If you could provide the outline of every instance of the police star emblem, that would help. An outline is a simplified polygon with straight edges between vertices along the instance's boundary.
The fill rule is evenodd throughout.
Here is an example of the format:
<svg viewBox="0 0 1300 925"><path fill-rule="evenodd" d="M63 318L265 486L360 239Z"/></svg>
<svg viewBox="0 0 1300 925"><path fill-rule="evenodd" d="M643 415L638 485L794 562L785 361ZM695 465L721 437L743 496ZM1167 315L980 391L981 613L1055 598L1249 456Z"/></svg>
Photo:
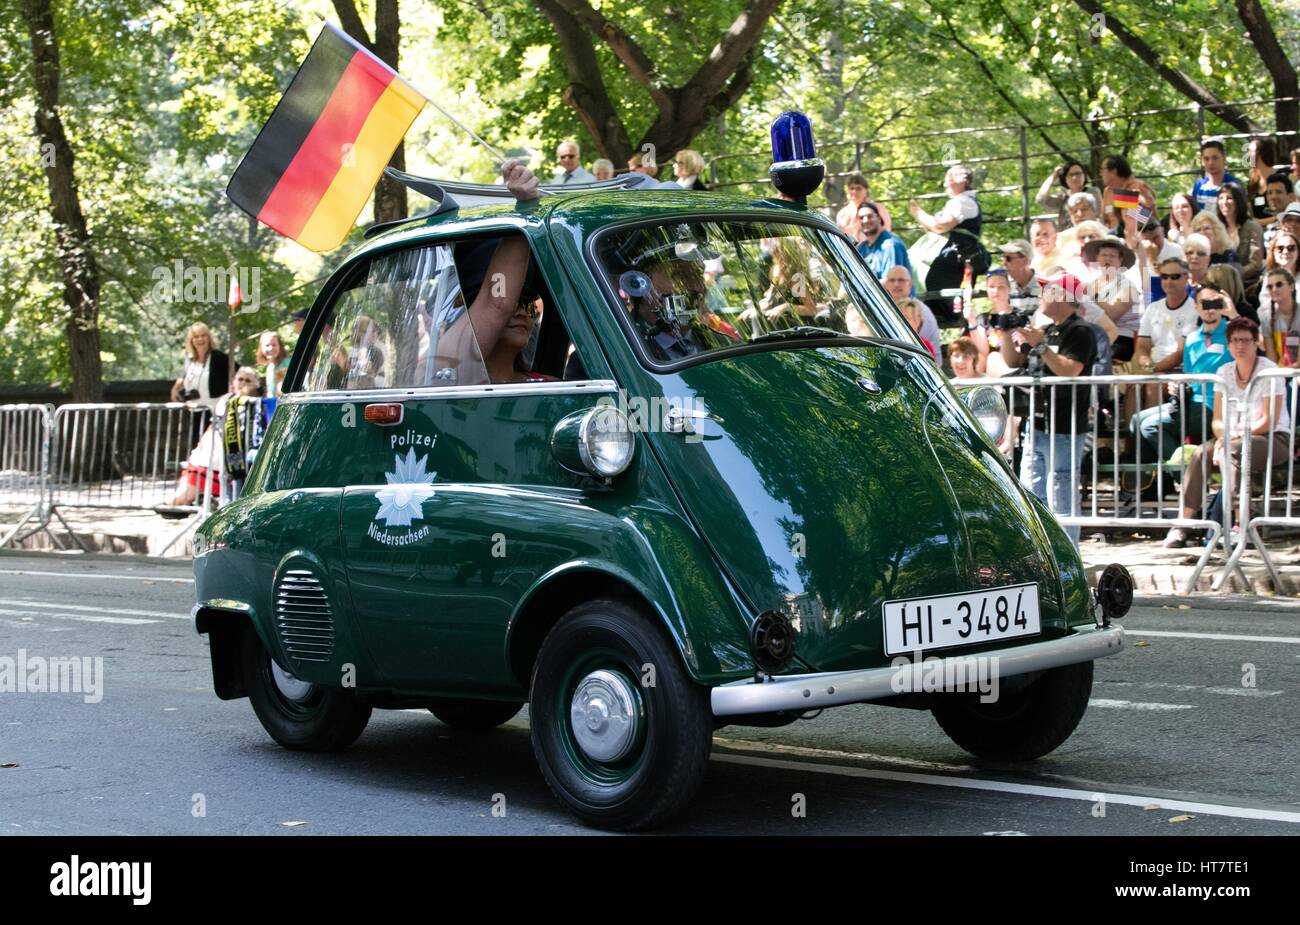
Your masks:
<svg viewBox="0 0 1300 925"><path fill-rule="evenodd" d="M383 520L386 527L410 526L413 519L423 519L422 503L435 493L431 485L437 474L426 472L428 455L416 459L414 448L408 450L406 456L394 455L395 471L384 475L388 485L376 492L376 500L381 504L374 520Z"/></svg>

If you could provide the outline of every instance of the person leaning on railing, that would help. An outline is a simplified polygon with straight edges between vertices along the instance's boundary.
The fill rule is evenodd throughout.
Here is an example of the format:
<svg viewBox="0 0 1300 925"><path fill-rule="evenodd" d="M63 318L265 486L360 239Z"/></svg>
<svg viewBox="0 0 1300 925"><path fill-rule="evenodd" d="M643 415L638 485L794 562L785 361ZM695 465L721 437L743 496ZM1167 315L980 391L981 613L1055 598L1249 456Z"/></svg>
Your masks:
<svg viewBox="0 0 1300 925"><path fill-rule="evenodd" d="M1168 260L1161 264L1161 282L1167 298L1152 305L1144 316L1138 345L1140 363L1151 341L1175 336L1181 327L1183 333L1179 340L1182 371L1188 374L1212 374L1232 359L1227 349L1226 329L1231 302L1222 291L1208 285L1198 290L1193 299L1186 299L1187 271L1182 261ZM1186 401L1178 399L1182 386L1173 383L1168 386L1169 401L1141 409L1130 419L1130 429L1141 441L1140 459L1153 463L1173 455L1184 436L1193 443L1202 443L1208 435L1214 394L1211 383L1198 382L1187 385ZM1189 328L1178 323L1177 316L1190 307L1198 323ZM1162 318L1170 330L1161 336L1156 319ZM1173 302L1177 307L1171 313L1165 300ZM1183 291L1184 301L1176 300L1179 288ZM1142 371L1157 371L1153 364ZM1159 372L1173 371L1170 367Z"/></svg>
<svg viewBox="0 0 1300 925"><path fill-rule="evenodd" d="M1195 519L1200 514L1200 503L1208 476L1206 461L1222 469L1224 465L1223 437L1228 434L1234 470L1240 470L1243 446L1250 439L1250 474L1262 473L1270 465L1277 466L1289 461L1288 437L1292 424L1285 400L1287 379L1271 377L1248 398L1258 373L1277 367L1272 361L1258 355L1259 326L1249 318L1237 317L1227 324L1227 345L1233 361L1220 369L1225 385L1214 394L1213 437L1196 449L1188 464L1184 481L1183 519ZM1173 549L1183 545L1189 537L1186 528L1173 527L1167 535L1163 544ZM1243 490L1249 490L1247 480L1241 479Z"/></svg>

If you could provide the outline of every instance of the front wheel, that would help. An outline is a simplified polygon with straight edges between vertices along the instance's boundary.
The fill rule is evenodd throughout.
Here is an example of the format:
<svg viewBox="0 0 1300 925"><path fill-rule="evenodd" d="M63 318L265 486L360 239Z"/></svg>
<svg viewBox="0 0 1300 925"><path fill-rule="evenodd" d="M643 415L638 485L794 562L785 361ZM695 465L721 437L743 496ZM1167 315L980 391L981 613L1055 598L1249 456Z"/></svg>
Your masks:
<svg viewBox="0 0 1300 925"><path fill-rule="evenodd" d="M713 725L707 689L695 684L685 672L676 649L661 628L640 610L619 600L603 599L578 605L561 618L544 641L534 666L530 699L531 738L536 759L554 794L585 822L604 828L625 830L648 828L668 818L691 800L701 784L711 746Z"/></svg>
<svg viewBox="0 0 1300 925"><path fill-rule="evenodd" d="M244 675L251 703L260 722L275 741L286 748L313 751L337 751L348 747L362 734L369 720L373 708L360 702L349 692L328 689L299 679L274 662L251 627L245 633L242 650Z"/></svg>
<svg viewBox="0 0 1300 925"><path fill-rule="evenodd" d="M981 759L1015 762L1033 760L1049 753L1066 741L1079 723L1087 707L1092 688L1093 662L1085 662L1046 670L1041 677L1016 693L1003 693L994 702L982 703L978 694L942 695L932 713L947 735L960 747Z"/></svg>

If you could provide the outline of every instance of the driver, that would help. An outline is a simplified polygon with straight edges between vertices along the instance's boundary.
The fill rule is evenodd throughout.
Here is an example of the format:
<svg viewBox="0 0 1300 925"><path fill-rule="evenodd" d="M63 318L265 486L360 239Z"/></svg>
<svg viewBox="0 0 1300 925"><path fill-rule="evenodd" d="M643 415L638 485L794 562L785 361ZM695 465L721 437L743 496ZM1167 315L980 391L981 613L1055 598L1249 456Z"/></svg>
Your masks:
<svg viewBox="0 0 1300 925"><path fill-rule="evenodd" d="M617 288L646 347L654 359L668 363L714 347L712 334L716 333L732 340L740 340L737 331L709 309L709 295L704 262L714 255L705 246L679 241L655 244L628 261L632 268L622 273L617 280Z"/></svg>

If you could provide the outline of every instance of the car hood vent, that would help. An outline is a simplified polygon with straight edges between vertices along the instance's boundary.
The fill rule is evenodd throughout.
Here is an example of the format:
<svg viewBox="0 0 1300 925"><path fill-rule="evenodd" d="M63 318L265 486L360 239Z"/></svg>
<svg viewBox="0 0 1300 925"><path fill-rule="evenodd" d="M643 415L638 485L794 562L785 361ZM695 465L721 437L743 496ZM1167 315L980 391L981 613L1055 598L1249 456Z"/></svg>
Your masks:
<svg viewBox="0 0 1300 925"><path fill-rule="evenodd" d="M326 662L331 658L334 642L334 625L328 597L320 581L313 572L303 569L289 569L282 574L275 590L276 629L285 653L299 662Z"/></svg>

